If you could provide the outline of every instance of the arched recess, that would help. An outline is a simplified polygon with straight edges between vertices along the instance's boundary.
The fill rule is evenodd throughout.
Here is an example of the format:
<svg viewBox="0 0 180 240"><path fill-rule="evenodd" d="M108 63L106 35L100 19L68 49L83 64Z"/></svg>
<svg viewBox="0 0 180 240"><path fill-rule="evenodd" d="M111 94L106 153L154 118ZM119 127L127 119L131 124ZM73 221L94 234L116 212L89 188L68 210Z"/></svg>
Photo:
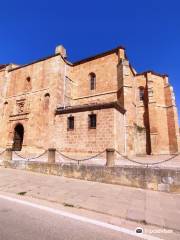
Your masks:
<svg viewBox="0 0 180 240"><path fill-rule="evenodd" d="M24 137L24 128L22 124L20 123L19 123L15 126L14 130L13 145L13 151L21 151Z"/></svg>
<svg viewBox="0 0 180 240"><path fill-rule="evenodd" d="M26 78L24 84L24 90L28 92L32 90L31 79L31 77L29 76L27 77Z"/></svg>
<svg viewBox="0 0 180 240"><path fill-rule="evenodd" d="M44 109L45 111L49 110L50 94L48 93L47 92L44 96Z"/></svg>
<svg viewBox="0 0 180 240"><path fill-rule="evenodd" d="M3 111L3 116L5 116L7 111L8 106L8 102L6 101L4 102Z"/></svg>

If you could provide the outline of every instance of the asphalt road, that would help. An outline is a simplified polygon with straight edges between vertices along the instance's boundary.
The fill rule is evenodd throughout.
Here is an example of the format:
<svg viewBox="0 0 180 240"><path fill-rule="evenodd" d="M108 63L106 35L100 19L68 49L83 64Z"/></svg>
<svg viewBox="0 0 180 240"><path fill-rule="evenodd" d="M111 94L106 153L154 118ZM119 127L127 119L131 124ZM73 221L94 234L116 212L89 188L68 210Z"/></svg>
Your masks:
<svg viewBox="0 0 180 240"><path fill-rule="evenodd" d="M0 199L0 240L117 240L136 240L140 238L127 235L127 234L115 231L91 224L81 222L77 220L71 219L67 217L57 215L50 212L44 211L41 209L34 208L30 206L23 205L19 203L13 202L8 201L4 199Z"/></svg>

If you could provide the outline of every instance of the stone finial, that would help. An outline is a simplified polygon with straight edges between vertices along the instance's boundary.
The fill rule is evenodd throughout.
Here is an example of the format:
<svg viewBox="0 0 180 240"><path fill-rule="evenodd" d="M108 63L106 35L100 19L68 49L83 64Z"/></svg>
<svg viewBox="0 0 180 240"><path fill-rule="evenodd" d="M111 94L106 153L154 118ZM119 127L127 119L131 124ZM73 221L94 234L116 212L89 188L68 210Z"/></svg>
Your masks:
<svg viewBox="0 0 180 240"><path fill-rule="evenodd" d="M121 48L119 48L119 50L118 54L120 59L125 59L125 49Z"/></svg>
<svg viewBox="0 0 180 240"><path fill-rule="evenodd" d="M67 57L66 49L62 46L64 45L58 45L55 50L55 54L61 54L62 57L65 58Z"/></svg>
<svg viewBox="0 0 180 240"><path fill-rule="evenodd" d="M6 67L7 71L11 70L20 66L21 65L13 64L14 63L10 64Z"/></svg>

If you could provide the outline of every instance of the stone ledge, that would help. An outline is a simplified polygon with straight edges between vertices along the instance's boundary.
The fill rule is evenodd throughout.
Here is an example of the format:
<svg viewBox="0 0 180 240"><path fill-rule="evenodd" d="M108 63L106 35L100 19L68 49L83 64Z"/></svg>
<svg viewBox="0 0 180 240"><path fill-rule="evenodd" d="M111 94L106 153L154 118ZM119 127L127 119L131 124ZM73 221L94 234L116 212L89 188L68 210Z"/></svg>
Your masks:
<svg viewBox="0 0 180 240"><path fill-rule="evenodd" d="M4 162L3 166L15 169L19 169L53 175L61 176L86 180L111 184L123 185L126 186L165 192L173 192L180 193L180 169L167 169L139 167L125 166L108 167L104 166L96 165L87 165L67 164L49 163L35 162L15 161L10 162Z"/></svg>
<svg viewBox="0 0 180 240"><path fill-rule="evenodd" d="M123 114L125 114L126 110L121 106L120 106L118 102L111 102L107 103L97 103L85 104L72 106L60 107L56 109L55 113L56 115L70 113L82 112L96 110L106 109L110 108L114 108Z"/></svg>

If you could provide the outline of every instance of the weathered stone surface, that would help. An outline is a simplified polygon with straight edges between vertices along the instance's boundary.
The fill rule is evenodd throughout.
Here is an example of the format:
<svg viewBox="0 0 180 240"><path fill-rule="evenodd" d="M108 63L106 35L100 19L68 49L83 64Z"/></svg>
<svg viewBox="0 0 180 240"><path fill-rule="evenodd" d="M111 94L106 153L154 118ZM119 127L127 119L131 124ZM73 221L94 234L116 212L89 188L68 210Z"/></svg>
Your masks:
<svg viewBox="0 0 180 240"><path fill-rule="evenodd" d="M67 164L63 163L63 164L54 163L18 161L6 161L3 166L18 169L23 169L27 170L46 174L55 175L92 181L121 185L140 188L153 190L157 191L172 192L180 192L180 180L179 182L180 174L180 170L170 169L149 168L132 166L121 166L109 167L97 165L87 165ZM167 183L164 183L163 177L166 176L172 180Z"/></svg>

